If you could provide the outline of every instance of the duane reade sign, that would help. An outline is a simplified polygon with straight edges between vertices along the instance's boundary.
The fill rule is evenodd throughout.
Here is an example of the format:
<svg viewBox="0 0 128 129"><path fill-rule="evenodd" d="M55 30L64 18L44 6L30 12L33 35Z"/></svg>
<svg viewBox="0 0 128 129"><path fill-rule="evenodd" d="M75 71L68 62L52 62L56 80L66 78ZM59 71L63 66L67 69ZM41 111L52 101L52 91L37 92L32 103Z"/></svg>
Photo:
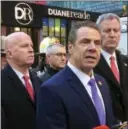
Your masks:
<svg viewBox="0 0 128 129"><path fill-rule="evenodd" d="M89 21L90 17L90 16L91 15L86 12L78 12L74 11L62 10L56 9L48 8L48 13L49 15L60 16L71 18L69 17L73 18L82 19L88 19Z"/></svg>
<svg viewBox="0 0 128 129"><path fill-rule="evenodd" d="M15 7L14 14L15 12L15 18L18 23L22 25L26 25L30 24L33 20L33 10L32 9L28 4L24 3L18 3Z"/></svg>

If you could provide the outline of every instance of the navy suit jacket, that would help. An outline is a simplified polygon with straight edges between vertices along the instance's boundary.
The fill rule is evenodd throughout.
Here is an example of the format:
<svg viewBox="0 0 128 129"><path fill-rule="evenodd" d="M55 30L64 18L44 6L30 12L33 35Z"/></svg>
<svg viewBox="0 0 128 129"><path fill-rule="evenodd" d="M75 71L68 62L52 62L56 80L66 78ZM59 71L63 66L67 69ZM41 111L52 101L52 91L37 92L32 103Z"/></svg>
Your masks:
<svg viewBox="0 0 128 129"><path fill-rule="evenodd" d="M37 102L37 129L91 129L96 126L100 125L99 119L95 108L86 90L83 85L78 78L67 65L66 67L50 79L43 83L41 86ZM114 119L112 111L112 107L109 92L108 87L106 83L102 77L98 75L94 75L98 86L102 95L104 101L106 113L106 123L109 127L110 126L114 124Z"/></svg>

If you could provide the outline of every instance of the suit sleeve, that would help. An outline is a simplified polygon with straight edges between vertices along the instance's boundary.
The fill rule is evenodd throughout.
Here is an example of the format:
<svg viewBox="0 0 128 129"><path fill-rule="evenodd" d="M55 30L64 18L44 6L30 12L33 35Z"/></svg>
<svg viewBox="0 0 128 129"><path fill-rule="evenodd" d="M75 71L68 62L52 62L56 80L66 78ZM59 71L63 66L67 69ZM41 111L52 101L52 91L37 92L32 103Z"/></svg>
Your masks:
<svg viewBox="0 0 128 129"><path fill-rule="evenodd" d="M6 129L7 121L5 113L3 107L1 105L1 129Z"/></svg>
<svg viewBox="0 0 128 129"><path fill-rule="evenodd" d="M66 121L66 117L64 112L64 108L62 103L60 97L50 89L46 86L41 86L38 97L37 102L37 116L36 120L37 124L37 129L67 129Z"/></svg>

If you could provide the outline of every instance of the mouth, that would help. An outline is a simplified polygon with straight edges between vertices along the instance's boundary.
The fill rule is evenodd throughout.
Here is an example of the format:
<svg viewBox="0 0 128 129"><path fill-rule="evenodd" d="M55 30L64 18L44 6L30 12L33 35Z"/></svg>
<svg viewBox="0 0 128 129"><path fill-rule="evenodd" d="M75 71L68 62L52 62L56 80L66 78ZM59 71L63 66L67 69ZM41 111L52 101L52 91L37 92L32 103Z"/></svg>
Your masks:
<svg viewBox="0 0 128 129"><path fill-rule="evenodd" d="M27 58L34 58L34 56L30 56Z"/></svg>
<svg viewBox="0 0 128 129"><path fill-rule="evenodd" d="M110 43L116 43L116 41L112 40L107 41Z"/></svg>
<svg viewBox="0 0 128 129"><path fill-rule="evenodd" d="M60 62L60 64L66 64L66 62Z"/></svg>
<svg viewBox="0 0 128 129"><path fill-rule="evenodd" d="M88 59L92 59L95 60L97 58L93 56L87 56L84 58Z"/></svg>

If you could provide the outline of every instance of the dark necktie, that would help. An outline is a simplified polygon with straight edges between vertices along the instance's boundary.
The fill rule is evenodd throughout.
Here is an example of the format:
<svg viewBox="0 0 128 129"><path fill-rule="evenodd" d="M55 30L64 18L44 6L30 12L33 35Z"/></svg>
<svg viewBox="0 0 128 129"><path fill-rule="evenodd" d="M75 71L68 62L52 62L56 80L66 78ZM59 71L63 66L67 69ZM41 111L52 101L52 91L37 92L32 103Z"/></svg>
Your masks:
<svg viewBox="0 0 128 129"><path fill-rule="evenodd" d="M117 67L115 63L115 59L112 55L110 58L110 61L111 69L115 77L120 84L120 82L119 73Z"/></svg>
<svg viewBox="0 0 128 129"><path fill-rule="evenodd" d="M92 98L94 103L94 105L96 109L100 122L101 126L102 125L106 124L106 119L105 114L102 103L101 99L98 94L97 87L96 89L96 84L94 83L96 83L94 79L90 79L90 81L88 83L91 87Z"/></svg>
<svg viewBox="0 0 128 129"><path fill-rule="evenodd" d="M25 86L28 93L32 100L33 102L34 100L34 92L33 88L30 83L29 81L29 77L27 76L23 76L23 78L25 82Z"/></svg>

